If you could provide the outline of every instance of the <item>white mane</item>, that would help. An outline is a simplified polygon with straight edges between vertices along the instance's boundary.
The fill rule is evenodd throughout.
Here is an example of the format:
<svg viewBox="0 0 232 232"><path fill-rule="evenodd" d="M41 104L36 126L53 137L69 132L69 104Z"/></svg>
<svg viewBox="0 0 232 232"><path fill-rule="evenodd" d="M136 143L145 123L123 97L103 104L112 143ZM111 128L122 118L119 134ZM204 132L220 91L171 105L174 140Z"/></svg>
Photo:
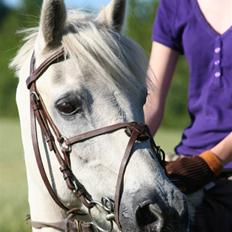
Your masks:
<svg viewBox="0 0 232 232"><path fill-rule="evenodd" d="M136 92L140 89L145 87L145 83L147 66L147 60L141 48L136 43L122 35L104 26L100 25L95 22L95 15L88 12L74 10L70 10L68 14L67 20L63 34L62 45L67 54L72 58L74 58L79 65L79 67L85 67L85 70L82 70L83 73L96 73L98 77L103 77L107 83L109 81L113 84L120 86L125 85L129 87L132 92L133 88ZM23 65L22 61L30 59L31 53L34 49L34 45L38 34L38 28L33 28L24 30L21 32L28 34L25 38L25 43L19 51L17 55L12 62L10 66L19 71ZM108 77L112 77L111 81Z"/></svg>

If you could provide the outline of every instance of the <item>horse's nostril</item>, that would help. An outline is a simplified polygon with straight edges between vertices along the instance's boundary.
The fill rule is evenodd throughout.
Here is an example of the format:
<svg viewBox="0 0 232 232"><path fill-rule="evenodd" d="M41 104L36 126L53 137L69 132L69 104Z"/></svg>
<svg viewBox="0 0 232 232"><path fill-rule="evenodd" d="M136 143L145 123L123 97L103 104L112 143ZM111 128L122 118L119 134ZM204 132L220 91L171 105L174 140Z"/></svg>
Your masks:
<svg viewBox="0 0 232 232"><path fill-rule="evenodd" d="M136 211L136 218L138 226L143 227L154 223L158 224L162 224L162 213L158 205L154 204L149 203L151 202L146 201L139 205Z"/></svg>

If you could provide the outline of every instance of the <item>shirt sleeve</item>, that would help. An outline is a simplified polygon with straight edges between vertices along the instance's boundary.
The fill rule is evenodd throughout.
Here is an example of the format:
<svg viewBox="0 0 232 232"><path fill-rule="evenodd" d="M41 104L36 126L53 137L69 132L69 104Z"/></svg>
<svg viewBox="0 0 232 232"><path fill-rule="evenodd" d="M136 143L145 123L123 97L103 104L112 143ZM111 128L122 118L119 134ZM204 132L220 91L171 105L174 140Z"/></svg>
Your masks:
<svg viewBox="0 0 232 232"><path fill-rule="evenodd" d="M177 7L176 0L160 0L156 16L154 23L152 37L153 41L159 42L160 43L182 54L183 54L183 51L181 43L181 37L180 33L176 27L175 29L175 23L177 15Z"/></svg>

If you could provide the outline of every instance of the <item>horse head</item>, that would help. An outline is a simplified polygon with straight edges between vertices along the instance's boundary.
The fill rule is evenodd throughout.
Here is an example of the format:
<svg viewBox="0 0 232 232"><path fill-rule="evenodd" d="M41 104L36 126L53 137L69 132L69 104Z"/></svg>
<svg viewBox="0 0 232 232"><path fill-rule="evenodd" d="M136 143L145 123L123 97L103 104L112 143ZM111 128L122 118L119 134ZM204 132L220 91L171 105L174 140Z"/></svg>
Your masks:
<svg viewBox="0 0 232 232"><path fill-rule="evenodd" d="M44 231L58 231L62 230L75 231L86 226L93 231L149 231L178 232L187 231L187 213L185 197L167 178L163 167L159 149L154 144L148 129L144 124L143 107L146 97L146 75L147 61L141 48L133 41L121 34L127 1L113 0L97 15L82 11L67 11L63 0L44 0L38 29L29 30L26 41L11 64L16 70L19 80L17 91L17 103L19 111L27 174L29 194L29 200L33 231L40 229Z"/></svg>

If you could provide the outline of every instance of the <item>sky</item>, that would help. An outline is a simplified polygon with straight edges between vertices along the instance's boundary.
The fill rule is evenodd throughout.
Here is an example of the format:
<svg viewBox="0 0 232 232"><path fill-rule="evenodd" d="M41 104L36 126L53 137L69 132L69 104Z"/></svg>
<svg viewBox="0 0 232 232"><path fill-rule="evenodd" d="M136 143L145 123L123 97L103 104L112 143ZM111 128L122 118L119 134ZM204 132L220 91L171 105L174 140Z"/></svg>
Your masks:
<svg viewBox="0 0 232 232"><path fill-rule="evenodd" d="M100 8L110 1L111 0L65 0L66 6L69 7L80 7L85 8L89 7L96 8ZM16 7L20 5L21 1L19 0L3 0L6 4L12 7Z"/></svg>

